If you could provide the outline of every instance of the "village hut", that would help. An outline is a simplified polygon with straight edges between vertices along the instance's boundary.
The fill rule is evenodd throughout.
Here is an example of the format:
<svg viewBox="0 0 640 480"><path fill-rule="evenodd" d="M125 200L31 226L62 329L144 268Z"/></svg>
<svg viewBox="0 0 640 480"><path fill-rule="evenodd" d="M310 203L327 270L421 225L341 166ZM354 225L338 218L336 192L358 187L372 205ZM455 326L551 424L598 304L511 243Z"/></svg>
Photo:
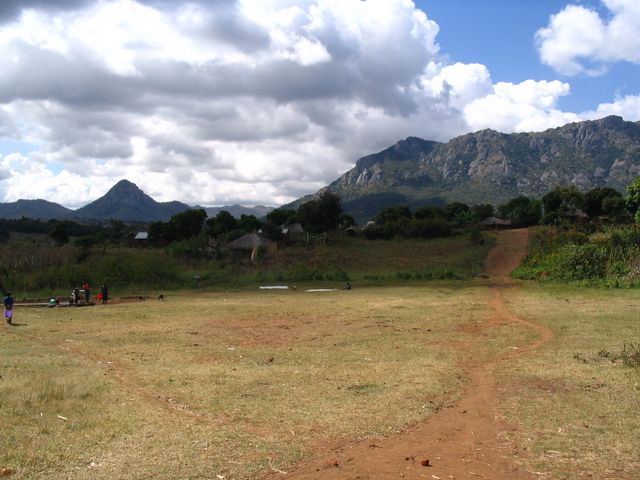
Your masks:
<svg viewBox="0 0 640 480"><path fill-rule="evenodd" d="M228 249L236 251L247 251L251 252L251 258L254 262L258 257L258 252L261 248L265 249L266 253L274 253L277 249L277 245L276 243L257 233L248 233L233 241L228 244Z"/></svg>
<svg viewBox="0 0 640 480"><path fill-rule="evenodd" d="M477 223L478 227L483 228L489 229L491 228L495 229L504 228L508 228L512 226L511 221L501 219L497 217L488 217Z"/></svg>
<svg viewBox="0 0 640 480"><path fill-rule="evenodd" d="M290 245L301 239L304 233L304 229L300 223L294 223L282 227L281 231L282 237L282 245Z"/></svg>
<svg viewBox="0 0 640 480"><path fill-rule="evenodd" d="M149 236L148 232L142 231L138 232L137 232L133 240L133 245L136 247L141 248L145 248L148 246L149 240Z"/></svg>
<svg viewBox="0 0 640 480"><path fill-rule="evenodd" d="M564 218L571 223L585 223L589 220L589 216L581 209L574 209L569 211L564 214Z"/></svg>
<svg viewBox="0 0 640 480"><path fill-rule="evenodd" d="M283 230L286 230L286 233L290 235L300 235L304 233L304 229L301 223L295 223L285 226Z"/></svg>

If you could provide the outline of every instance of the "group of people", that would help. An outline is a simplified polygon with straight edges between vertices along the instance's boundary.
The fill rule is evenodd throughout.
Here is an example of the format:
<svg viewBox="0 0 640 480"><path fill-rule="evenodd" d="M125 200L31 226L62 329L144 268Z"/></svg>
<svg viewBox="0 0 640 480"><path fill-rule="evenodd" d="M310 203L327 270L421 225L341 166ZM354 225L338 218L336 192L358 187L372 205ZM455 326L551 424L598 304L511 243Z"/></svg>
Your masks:
<svg viewBox="0 0 640 480"><path fill-rule="evenodd" d="M103 304L107 304L109 294L107 285L102 283L100 291L96 298ZM84 299L86 303L89 303L91 298L91 289L89 284L86 280L82 285L82 289L84 294ZM70 303L78 303L80 300L80 289L76 288L72 291L70 298Z"/></svg>
<svg viewBox="0 0 640 480"><path fill-rule="evenodd" d="M7 324L14 325L13 320L13 311L14 299L12 296L11 292L7 292L3 299L5 320ZM108 286L102 283L100 292L97 297L103 305L107 303L109 296ZM82 288L84 291L85 300L88 304L90 300L90 286L88 282L83 282ZM77 303L79 298L79 289L75 288L72 293L70 300L74 303Z"/></svg>

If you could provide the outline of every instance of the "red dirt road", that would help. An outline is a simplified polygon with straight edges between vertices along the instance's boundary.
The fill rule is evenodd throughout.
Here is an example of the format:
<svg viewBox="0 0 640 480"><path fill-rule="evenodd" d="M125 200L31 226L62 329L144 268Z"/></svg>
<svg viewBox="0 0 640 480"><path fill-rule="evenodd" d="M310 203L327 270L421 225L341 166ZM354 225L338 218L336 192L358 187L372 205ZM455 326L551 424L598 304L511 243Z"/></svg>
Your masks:
<svg viewBox="0 0 640 480"><path fill-rule="evenodd" d="M319 479L328 480L422 478L437 479L469 479L522 480L536 478L526 468L517 446L509 441L510 427L503 422L496 408L498 392L494 371L496 365L538 348L552 338L552 332L541 325L521 319L507 311L503 299L515 286L508 275L527 252L528 230L510 230L498 234L498 243L487 258L486 269L491 278L489 303L494 313L488 321L479 325L471 325L465 331L472 333L475 338L465 347L471 349L483 340L483 330L500 325L517 325L536 330L538 339L527 345L519 345L508 353L487 361L471 360L461 364L468 379L468 387L459 402L441 410L424 422L416 425L397 435L324 449L318 454L318 458L286 474L274 471L273 475L291 479Z"/></svg>

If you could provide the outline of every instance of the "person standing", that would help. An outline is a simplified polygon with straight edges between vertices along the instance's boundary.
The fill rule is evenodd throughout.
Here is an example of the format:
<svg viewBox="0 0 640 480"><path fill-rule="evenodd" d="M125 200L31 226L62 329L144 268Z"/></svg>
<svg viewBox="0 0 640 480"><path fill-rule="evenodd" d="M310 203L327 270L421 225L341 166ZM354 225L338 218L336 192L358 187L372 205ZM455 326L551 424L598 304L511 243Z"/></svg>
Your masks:
<svg viewBox="0 0 640 480"><path fill-rule="evenodd" d="M100 303L104 304L107 304L108 296L108 288L106 284L102 284L101 288L102 302Z"/></svg>
<svg viewBox="0 0 640 480"><path fill-rule="evenodd" d="M3 300L5 312L5 319L7 323L7 324L12 325L12 313L14 300L10 292L7 292L7 293Z"/></svg>
<svg viewBox="0 0 640 480"><path fill-rule="evenodd" d="M90 299L90 286L88 282L86 280L82 286L83 290L84 290L85 300L86 303L89 303Z"/></svg>

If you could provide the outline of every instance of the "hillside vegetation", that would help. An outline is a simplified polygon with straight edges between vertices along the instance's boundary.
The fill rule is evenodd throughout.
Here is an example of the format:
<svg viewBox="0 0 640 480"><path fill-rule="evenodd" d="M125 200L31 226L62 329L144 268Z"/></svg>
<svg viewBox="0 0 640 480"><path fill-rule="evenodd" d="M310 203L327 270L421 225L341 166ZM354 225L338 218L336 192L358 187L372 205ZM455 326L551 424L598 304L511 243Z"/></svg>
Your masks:
<svg viewBox="0 0 640 480"><path fill-rule="evenodd" d="M104 282L118 291L136 294L171 289L194 288L196 274L200 288L251 288L263 283L286 283L322 282L342 287L346 281L372 284L421 280L470 278L482 271L482 263L492 242L488 236L482 244L465 233L447 239L421 240L373 241L343 236L329 238L327 245L293 246L281 250L257 263L250 262L248 257L226 254L217 260L214 253L203 258L189 257L177 244L163 248L141 249L121 246L81 248L71 244L56 246L24 239L13 241L0 246L0 278L5 287L21 297L64 295L87 280L96 286Z"/></svg>

